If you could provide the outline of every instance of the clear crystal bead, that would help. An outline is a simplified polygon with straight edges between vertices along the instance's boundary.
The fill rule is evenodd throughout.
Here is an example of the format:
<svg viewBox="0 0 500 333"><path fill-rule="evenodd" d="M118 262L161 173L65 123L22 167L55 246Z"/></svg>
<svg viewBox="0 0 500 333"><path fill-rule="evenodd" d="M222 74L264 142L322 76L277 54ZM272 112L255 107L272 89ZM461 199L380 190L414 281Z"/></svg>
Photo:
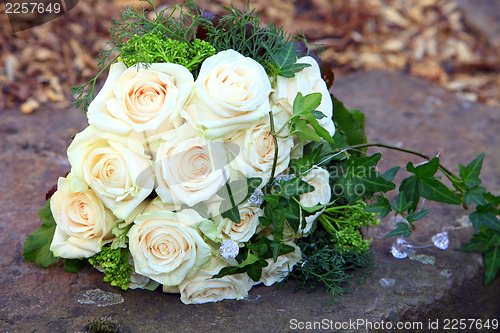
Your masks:
<svg viewBox="0 0 500 333"><path fill-rule="evenodd" d="M239 251L239 247L238 244L234 241L230 240L226 240L221 244L220 248L220 252L221 256L227 259L230 258L234 258L238 255Z"/></svg>
<svg viewBox="0 0 500 333"><path fill-rule="evenodd" d="M398 259L403 259L407 257L411 253L412 249L410 242L406 241L403 237L398 237L392 246L390 251L393 256Z"/></svg>
<svg viewBox="0 0 500 333"><path fill-rule="evenodd" d="M287 174L283 175L279 175L274 178L274 184L277 184L282 181L287 181L292 179L295 178L295 174L290 174L286 175Z"/></svg>
<svg viewBox="0 0 500 333"><path fill-rule="evenodd" d="M263 197L262 199L263 192L259 189L258 189L254 191L254 192L247 200L248 203L252 205L259 206L264 202Z"/></svg>
<svg viewBox="0 0 500 333"><path fill-rule="evenodd" d="M440 249L442 250L446 250L449 246L449 241L448 232L443 232L437 234L432 237L432 241L434 245L435 246Z"/></svg>

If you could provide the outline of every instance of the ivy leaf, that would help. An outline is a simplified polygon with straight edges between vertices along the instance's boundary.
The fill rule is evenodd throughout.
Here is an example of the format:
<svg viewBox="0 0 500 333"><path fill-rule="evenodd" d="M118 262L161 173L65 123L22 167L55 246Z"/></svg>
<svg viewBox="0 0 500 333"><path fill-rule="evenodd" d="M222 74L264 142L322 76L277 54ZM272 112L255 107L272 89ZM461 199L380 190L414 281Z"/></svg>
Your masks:
<svg viewBox="0 0 500 333"><path fill-rule="evenodd" d="M366 143L367 141L365 134L365 118L363 113L358 110L348 110L343 103L339 101L332 96L333 102L333 113L332 120L334 121L336 128L335 140L336 144L335 148L341 148L347 145L337 147L339 141L345 141L349 147L350 146ZM366 148L361 150L366 152Z"/></svg>
<svg viewBox="0 0 500 333"><path fill-rule="evenodd" d="M321 111L314 110L312 111L311 112L316 119L319 119L326 118L326 114L325 116Z"/></svg>
<svg viewBox="0 0 500 333"><path fill-rule="evenodd" d="M412 223L413 222L421 219L433 210L429 209L426 209L416 212L417 213L411 212L406 218L407 220Z"/></svg>
<svg viewBox="0 0 500 333"><path fill-rule="evenodd" d="M88 263L88 259L64 259L64 268L66 272L70 272L75 273L79 271L85 267Z"/></svg>
<svg viewBox="0 0 500 333"><path fill-rule="evenodd" d="M299 92L295 98L293 104L293 112L294 116L305 118L309 124L313 127L315 133L326 141L333 144L334 142L328 131L321 126L318 122L315 116L312 112L320 105L322 97L321 93L312 93L304 96ZM292 118L292 128L294 128L293 124L296 120Z"/></svg>
<svg viewBox="0 0 500 333"><path fill-rule="evenodd" d="M480 209L487 206L478 206L476 211L472 213L469 217L470 220L474 229L477 230L479 229L480 225L484 225L484 226L497 231L500 231L500 222L496 216L490 211L484 211Z"/></svg>
<svg viewBox="0 0 500 333"><path fill-rule="evenodd" d="M251 178L247 179L239 179L226 184L225 186L221 188L217 194L223 199L220 208L221 216L229 219L237 224L241 222L240 214L237 206L249 198L253 193L257 187L261 184L262 180L261 178Z"/></svg>
<svg viewBox="0 0 500 333"><path fill-rule="evenodd" d="M395 167L394 167L386 171L385 173L381 174L381 177L390 182L392 182L400 168L399 166Z"/></svg>
<svg viewBox="0 0 500 333"><path fill-rule="evenodd" d="M491 247L489 250L484 253L484 263L485 267L484 280L485 285L491 283L497 274L500 268L500 244L496 244L496 245Z"/></svg>
<svg viewBox="0 0 500 333"><path fill-rule="evenodd" d="M493 195L492 193L488 192L483 195L484 199L485 198L487 202L491 204L495 207L496 207L500 206L500 196ZM500 212L499 213L500 215Z"/></svg>
<svg viewBox="0 0 500 333"><path fill-rule="evenodd" d="M403 222L398 222L397 224L397 228L388 233L385 237L389 237L401 235L407 238L412 234L412 231L410 229L408 224Z"/></svg>
<svg viewBox="0 0 500 333"><path fill-rule="evenodd" d="M358 158L356 155L351 155L347 161L343 161L337 164L336 168L341 171L336 183L332 186L332 192L335 194L344 196L351 205L358 200L369 198L376 192L386 192L394 189L396 185L380 176L376 169L376 165L382 156L379 152L371 156Z"/></svg>
<svg viewBox="0 0 500 333"><path fill-rule="evenodd" d="M317 142L321 141L321 137L312 129L308 126L308 122L306 120L302 119L294 119L294 120L291 124L292 131L296 135L302 143L304 143L309 140Z"/></svg>
<svg viewBox="0 0 500 333"><path fill-rule="evenodd" d="M462 247L462 251L465 252L479 252L483 249L485 244L488 240L490 236L490 232L487 228L483 226L480 232L472 235L472 236L469 242Z"/></svg>
<svg viewBox="0 0 500 333"><path fill-rule="evenodd" d="M446 186L438 180L433 178L425 179L419 179L419 192L421 196L429 200L450 204L459 205L461 202L460 198Z"/></svg>
<svg viewBox="0 0 500 333"><path fill-rule="evenodd" d="M407 165L407 171L413 173L420 179L430 178L433 177L438 170L439 168L439 159L440 158L436 157L431 160L423 164L416 167L414 167L413 163L411 162L410 161Z"/></svg>
<svg viewBox="0 0 500 333"><path fill-rule="evenodd" d="M56 227L56 224L50 209L50 199L48 199L44 206L39 212L39 216L42 222L42 225L28 236L23 245L23 250L24 260L33 261L38 266L47 267L57 262L59 258L54 256L50 248Z"/></svg>
<svg viewBox="0 0 500 333"><path fill-rule="evenodd" d="M379 214L381 218L383 218L389 214L392 209L391 208L390 204L389 199L378 194L377 198L377 202L369 206L365 207L364 211L368 212L377 213Z"/></svg>
<svg viewBox="0 0 500 333"><path fill-rule="evenodd" d="M459 177L463 180L465 185L471 188L478 186L481 182L479 176L482 166L485 154L483 153L478 156L466 166L459 164Z"/></svg>
<svg viewBox="0 0 500 333"><path fill-rule="evenodd" d="M397 197L395 203L393 202L389 202L390 205L394 211L401 213L401 214L409 209L412 203L411 201L407 201L406 197L404 192L400 192Z"/></svg>
<svg viewBox="0 0 500 333"><path fill-rule="evenodd" d="M280 191L281 195L286 199L290 199L290 197L295 196L314 191L314 187L301 179L301 177L296 177L285 182L279 182Z"/></svg>
<svg viewBox="0 0 500 333"><path fill-rule="evenodd" d="M283 243L274 242L270 245L273 249L273 258L274 262L276 262L278 258L278 256L285 254L287 254L295 251L295 249L294 247Z"/></svg>
<svg viewBox="0 0 500 333"><path fill-rule="evenodd" d="M296 73L307 67L311 66L310 64L302 63L297 63L297 54L296 45L293 43L288 43L284 45L277 54L273 54L265 43L263 45L268 51L273 61L273 66L278 74L286 78L293 78Z"/></svg>
<svg viewBox="0 0 500 333"><path fill-rule="evenodd" d="M259 281L262 273L262 268L268 265L267 261L251 253L248 253L247 258L242 262L236 266L230 266L224 267L220 270L218 274L212 276L212 278L222 278L223 276L243 273L247 273L253 281Z"/></svg>
<svg viewBox="0 0 500 333"><path fill-rule="evenodd" d="M255 282L259 281L261 277L262 273L262 268L268 266L268 262L267 261L263 259L259 259L247 268L247 273L250 278Z"/></svg>
<svg viewBox="0 0 500 333"><path fill-rule="evenodd" d="M466 205L471 205L469 204L474 203L478 205L482 205L486 204L486 201L484 197L484 194L486 190L485 188L478 186L471 188L464 192L464 201Z"/></svg>
<svg viewBox="0 0 500 333"><path fill-rule="evenodd" d="M419 184L417 176L412 176L405 178L402 182L399 188L400 193L404 193L407 200L407 201L412 203L410 207L410 209L415 210L417 209L418 203L418 202L420 198L418 187L419 189Z"/></svg>

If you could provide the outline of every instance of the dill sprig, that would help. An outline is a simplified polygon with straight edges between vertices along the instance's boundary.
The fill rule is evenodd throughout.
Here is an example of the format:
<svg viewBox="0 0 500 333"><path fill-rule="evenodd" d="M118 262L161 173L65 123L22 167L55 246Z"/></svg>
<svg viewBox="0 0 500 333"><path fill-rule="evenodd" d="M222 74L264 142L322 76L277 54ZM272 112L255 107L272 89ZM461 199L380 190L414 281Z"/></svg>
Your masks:
<svg viewBox="0 0 500 333"><path fill-rule="evenodd" d="M206 36L204 39L212 45L218 52L229 49L233 49L245 56L249 57L263 65L268 74L273 74L274 70L272 67L273 61L273 55L277 55L286 46L290 44L294 44L294 37L286 32L282 27L278 27L272 22L265 27L255 8L247 7L247 11L236 8L223 7L227 12L224 16L213 19L214 25L207 26Z"/></svg>
<svg viewBox="0 0 500 333"><path fill-rule="evenodd" d="M168 7L160 11L156 9L153 0L140 0L147 2L153 11L147 12L145 7L126 7L121 13L121 20L112 19L111 35L113 39L105 44L105 49L99 53L98 65L102 68L97 75L85 84L73 87L72 92L76 99L75 106L86 112L90 103L94 99L97 80L115 60L124 60L128 66L139 62L147 68L152 62L173 62L188 66L195 76L202 61L211 54L208 44L217 52L232 49L260 63L271 77L275 78L279 74L290 78L308 64L296 64L297 55L304 50L297 50L296 38L284 31L282 27L277 27L274 23L264 26L256 10L248 7L247 11L234 8L223 7L228 12L222 16L209 15L198 8L193 0L188 0L184 3ZM180 61L182 54L169 55L177 46L179 53L186 52L189 59L186 63Z"/></svg>
<svg viewBox="0 0 500 333"><path fill-rule="evenodd" d="M201 25L206 26L212 24L209 20L203 17L202 12L198 9L193 1L189 0L184 3L166 8L160 11L156 9L153 0L140 0L149 4L152 8L153 13L150 20L145 7L141 6L137 8L133 5L130 7L125 6L121 13L121 21L112 18L112 26L110 30L112 40L105 44L105 49L99 53L98 65L101 69L94 78L82 85L72 87L72 92L76 99L74 103L76 107L81 109L86 112L90 103L95 97L95 87L98 79L109 66L116 60L127 46L129 41L135 37L145 35L149 33L155 34L159 32L165 37L185 43L189 43L195 39L197 27ZM139 51L137 62L143 63L146 68L151 63L148 58L144 56Z"/></svg>
<svg viewBox="0 0 500 333"><path fill-rule="evenodd" d="M351 290L350 285L354 272L357 271L361 272L361 282L367 274L369 269L373 266L373 254L367 250L359 252L353 249L346 250L346 248L337 245L333 242L330 233L325 230L320 224L317 228L310 236L300 239L297 244L301 248L302 254L302 260L297 264L284 281L286 281L292 278L298 282L295 286L297 290L305 290L310 292L320 289L326 289L331 295L330 301L333 302L336 295L342 295Z"/></svg>

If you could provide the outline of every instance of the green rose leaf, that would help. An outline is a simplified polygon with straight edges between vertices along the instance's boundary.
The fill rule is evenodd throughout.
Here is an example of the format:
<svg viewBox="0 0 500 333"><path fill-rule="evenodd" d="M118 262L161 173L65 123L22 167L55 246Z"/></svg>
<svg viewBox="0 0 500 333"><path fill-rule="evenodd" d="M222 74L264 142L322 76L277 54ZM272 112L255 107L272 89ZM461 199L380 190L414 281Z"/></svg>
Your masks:
<svg viewBox="0 0 500 333"><path fill-rule="evenodd" d="M33 261L38 266L47 267L57 262L59 258L54 256L50 248L56 227L56 224L50 209L50 198L40 211L39 216L43 224L37 229L29 235L23 245L23 250L24 260Z"/></svg>

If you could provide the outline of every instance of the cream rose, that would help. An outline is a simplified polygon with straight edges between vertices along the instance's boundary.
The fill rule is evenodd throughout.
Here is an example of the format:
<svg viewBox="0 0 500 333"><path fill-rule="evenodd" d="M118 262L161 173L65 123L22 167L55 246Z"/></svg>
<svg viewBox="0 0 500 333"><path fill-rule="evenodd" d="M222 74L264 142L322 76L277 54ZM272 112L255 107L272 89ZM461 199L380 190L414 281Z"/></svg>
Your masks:
<svg viewBox="0 0 500 333"><path fill-rule="evenodd" d="M68 149L68 158L72 168L71 171L74 178L89 185L109 209L119 218L126 219L143 201L152 191L154 187L154 177L152 173L152 162L139 141L129 137L102 132L91 126L75 136L75 138Z"/></svg>
<svg viewBox="0 0 500 333"><path fill-rule="evenodd" d="M247 129L239 132L228 141L238 146L240 150L239 154L235 156L231 163L232 168L239 171L248 178L257 177L263 179L261 187L268 183L271 174L275 152L275 147L270 125L269 118L265 117L260 121ZM290 153L293 146L293 137L289 135L286 139L277 138L278 148L278 157L275 171L275 175L280 174L288 168L290 160ZM273 110L277 112L274 116L275 129L279 129L285 123L288 118L284 111ZM286 130L280 134L284 135L288 132Z"/></svg>
<svg viewBox="0 0 500 333"><path fill-rule="evenodd" d="M316 110L323 113L325 117L318 119L318 123L329 132L332 138L335 132L335 126L332 120L333 110L333 103L328 89L326 83L322 78L319 66L315 60L309 56L299 58L297 62L312 65L299 72L292 78L286 78L278 76L276 89L271 95L272 102L276 105L280 105L291 113L294 100L299 92L304 96L313 93L322 93L321 103Z"/></svg>
<svg viewBox="0 0 500 333"><path fill-rule="evenodd" d="M248 292L252 287L252 282L247 274L228 275L218 279L212 279L212 276L218 273L221 268L228 266L228 263L221 259L219 259L204 267L194 276L183 281L179 285L180 299L185 304L198 304L210 302L214 302L226 299L242 299L248 296Z"/></svg>
<svg viewBox="0 0 500 333"><path fill-rule="evenodd" d="M71 174L66 178L59 178L58 183L58 188L51 198L50 203L51 211L57 226L54 235L50 248L55 256L65 258L87 258L92 256L100 251L103 245L113 240L112 228L116 226L118 220L109 209L106 208L92 189L86 189L80 192L74 192L70 190L70 184L68 180L71 176Z"/></svg>
<svg viewBox="0 0 500 333"><path fill-rule="evenodd" d="M198 229L189 225L185 222L185 217L181 218L179 214L167 211L153 211L138 216L128 234L129 238L129 248L134 260L136 273L150 278L166 286L175 286L188 277L194 276L203 265L207 263L211 256L211 249L203 240Z"/></svg>
<svg viewBox="0 0 500 333"><path fill-rule="evenodd" d="M206 138L211 139L228 136L232 132L246 128L267 114L271 109L269 101L269 96L272 90L269 79L263 67L253 59L246 57L233 50L225 50L205 60L202 65L197 79L194 86L194 96L183 114L188 121L199 130L204 132Z"/></svg>
<svg viewBox="0 0 500 333"><path fill-rule="evenodd" d="M241 221L237 224L228 218L225 218L220 215L213 217L213 220L205 220L201 222L199 228L207 237L216 242L220 243L226 240L232 240L238 243L243 243L248 241L256 232L257 228L260 224L259 217L263 215L263 211L258 207L250 205L247 201L239 205L238 208L240 215Z"/></svg>
<svg viewBox="0 0 500 333"><path fill-rule="evenodd" d="M277 282L282 281L293 269L297 262L301 260L302 254L300 248L293 242L289 242L285 245L289 245L295 248L295 251L287 254L282 255L278 257L276 262L271 258L266 260L269 266L263 267L262 272L261 279L254 284L258 284L262 283L267 286L270 286Z"/></svg>
<svg viewBox="0 0 500 333"><path fill-rule="evenodd" d="M102 89L89 106L87 115L88 115L89 124L103 131L124 134L133 130L139 132L158 129L162 125L177 125L183 120L179 116L180 111L185 105L191 94L194 81L192 74L183 66L170 63L155 63L146 68L138 64L127 69L124 63L119 62L111 65L108 77Z"/></svg>
<svg viewBox="0 0 500 333"><path fill-rule="evenodd" d="M329 175L328 171L320 167L315 167L301 178L310 185L314 187L313 191L300 195L300 204L305 207L312 207L318 205L329 204L331 197L331 188L329 184ZM305 217L306 225L302 231L303 234L307 234L311 229L316 218L324 211L322 210L312 215Z"/></svg>
<svg viewBox="0 0 500 333"><path fill-rule="evenodd" d="M184 204L191 206L207 200L216 194L220 188L224 185L229 177L228 168L228 154L222 142L208 141L196 135L196 133L189 125L185 124L177 129L177 136L160 144L156 155L155 172L158 186L156 191L164 203L172 203L178 206Z"/></svg>
<svg viewBox="0 0 500 333"><path fill-rule="evenodd" d="M130 255L128 262L129 264L132 268L133 269L130 275L130 281L128 287L128 288L133 289L143 289L152 290L156 289L159 285L159 283L153 280L152 280L148 277L142 275L135 272L135 266L133 258Z"/></svg>

